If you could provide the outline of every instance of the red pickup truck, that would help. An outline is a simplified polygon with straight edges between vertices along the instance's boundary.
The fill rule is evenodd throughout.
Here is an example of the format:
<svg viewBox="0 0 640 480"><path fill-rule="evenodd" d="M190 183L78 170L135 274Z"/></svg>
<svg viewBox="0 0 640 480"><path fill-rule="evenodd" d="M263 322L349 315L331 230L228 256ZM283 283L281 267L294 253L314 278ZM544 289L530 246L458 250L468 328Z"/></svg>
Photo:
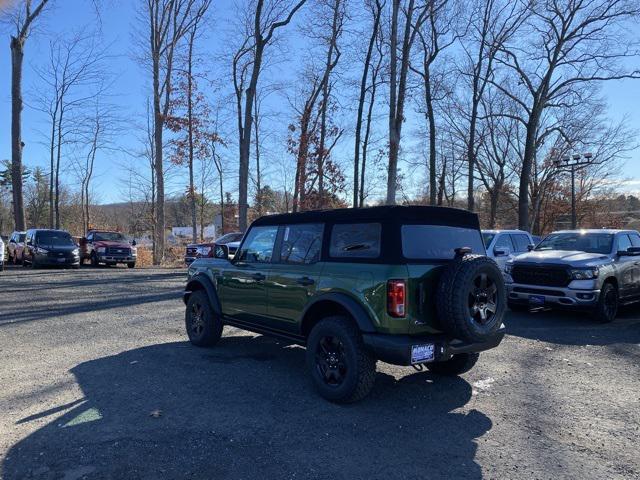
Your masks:
<svg viewBox="0 0 640 480"><path fill-rule="evenodd" d="M97 266L100 264L112 265L121 264L125 264L130 268L134 268L136 264L137 254L136 241L129 243L124 235L118 232L95 230L90 230L80 241L81 259L81 263L86 260L90 261L92 266Z"/></svg>

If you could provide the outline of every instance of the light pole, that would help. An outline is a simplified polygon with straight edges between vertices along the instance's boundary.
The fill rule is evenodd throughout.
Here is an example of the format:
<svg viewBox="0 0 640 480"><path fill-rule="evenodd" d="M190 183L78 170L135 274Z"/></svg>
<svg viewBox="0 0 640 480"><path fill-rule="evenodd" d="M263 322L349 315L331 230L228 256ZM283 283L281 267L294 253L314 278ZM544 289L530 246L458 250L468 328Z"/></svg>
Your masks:
<svg viewBox="0 0 640 480"><path fill-rule="evenodd" d="M554 165L558 170L569 171L571 175L571 229L575 230L577 226L576 199L575 186L575 172L591 164L592 164L592 154L587 152L582 154L575 154L571 156L566 156L561 159L554 159Z"/></svg>

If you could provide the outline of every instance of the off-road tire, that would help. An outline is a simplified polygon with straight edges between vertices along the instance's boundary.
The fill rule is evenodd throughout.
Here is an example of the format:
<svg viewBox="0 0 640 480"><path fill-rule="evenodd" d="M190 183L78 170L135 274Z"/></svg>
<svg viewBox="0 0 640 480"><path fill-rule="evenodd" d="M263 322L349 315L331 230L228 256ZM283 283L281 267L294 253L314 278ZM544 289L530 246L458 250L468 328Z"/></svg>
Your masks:
<svg viewBox="0 0 640 480"><path fill-rule="evenodd" d="M525 313L530 311L529 306L524 304L520 304L513 302L508 302L507 305L509 310L513 311L514 312L521 312Z"/></svg>
<svg viewBox="0 0 640 480"><path fill-rule="evenodd" d="M459 256L447 266L440 279L436 304L440 326L447 333L456 338L470 342L483 342L492 338L501 326L506 306L506 297L503 276L497 264L490 258L480 255L465 255ZM495 312L484 324L474 320L471 315L470 296L477 278L482 274L486 274L496 288L495 295Z"/></svg>
<svg viewBox="0 0 640 480"><path fill-rule="evenodd" d="M201 347L209 347L215 345L221 337L223 329L223 324L219 316L214 312L206 292L201 290L197 290L190 294L185 313L185 326L190 342L194 345ZM200 307L202 324L195 316L197 311Z"/></svg>
<svg viewBox="0 0 640 480"><path fill-rule="evenodd" d="M619 302L618 291L615 285L610 282L604 283L599 296L598 301L594 309L591 313L593 319L601 323L610 323L615 320L619 307ZM614 300L614 305L613 307L607 304L609 299ZM608 296L613 296L608 298Z"/></svg>
<svg viewBox="0 0 640 480"><path fill-rule="evenodd" d="M457 354L447 361L430 363L426 364L427 369L434 374L446 376L457 376L467 372L473 368L479 359L479 353L463 353L461 354Z"/></svg>
<svg viewBox="0 0 640 480"><path fill-rule="evenodd" d="M99 262L96 254L94 253L96 252L92 252L90 258L90 263L92 267L97 267L99 266Z"/></svg>
<svg viewBox="0 0 640 480"><path fill-rule="evenodd" d="M376 359L366 350L359 330L350 318L343 316L331 316L320 321L313 327L307 341L306 358L307 368L316 391L325 399L335 403L351 403L359 401L368 395L373 387L376 375ZM319 342L326 337L335 337L342 344L346 371L343 381L338 386L326 384L316 360L316 354L319 348Z"/></svg>
<svg viewBox="0 0 640 480"><path fill-rule="evenodd" d="M129 262L128 264L127 262L127 267L131 269L135 268L136 263L134 262Z"/></svg>

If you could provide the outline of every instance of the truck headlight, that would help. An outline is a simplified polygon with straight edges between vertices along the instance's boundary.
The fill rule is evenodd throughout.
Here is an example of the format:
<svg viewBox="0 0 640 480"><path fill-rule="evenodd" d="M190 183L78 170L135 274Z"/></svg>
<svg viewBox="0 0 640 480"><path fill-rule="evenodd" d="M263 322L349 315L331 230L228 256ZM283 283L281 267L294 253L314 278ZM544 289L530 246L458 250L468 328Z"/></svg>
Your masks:
<svg viewBox="0 0 640 480"><path fill-rule="evenodd" d="M43 248L37 247L36 249L36 253L39 254L44 255L48 254L48 250L47 250Z"/></svg>
<svg viewBox="0 0 640 480"><path fill-rule="evenodd" d="M572 269L570 273L573 280L589 280L597 278L599 274L599 270L596 266L591 268L579 269Z"/></svg>
<svg viewBox="0 0 640 480"><path fill-rule="evenodd" d="M79 249L75 248L77 249L72 250L72 254L75 256L78 256L79 254Z"/></svg>
<svg viewBox="0 0 640 480"><path fill-rule="evenodd" d="M96 249L99 254L104 254L106 252L106 248L104 247L100 247Z"/></svg>
<svg viewBox="0 0 640 480"><path fill-rule="evenodd" d="M510 275L512 273L513 265L512 263L506 263L505 266L504 271L505 273Z"/></svg>

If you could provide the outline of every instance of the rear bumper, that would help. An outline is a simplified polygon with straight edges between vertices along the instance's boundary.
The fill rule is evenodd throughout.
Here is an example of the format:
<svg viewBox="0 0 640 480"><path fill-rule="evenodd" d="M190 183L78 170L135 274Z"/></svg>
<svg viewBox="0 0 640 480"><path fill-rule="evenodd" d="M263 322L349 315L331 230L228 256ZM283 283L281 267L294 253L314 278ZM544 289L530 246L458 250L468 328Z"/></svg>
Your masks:
<svg viewBox="0 0 640 480"><path fill-rule="evenodd" d="M455 354L480 352L497 347L505 336L506 328L502 324L500 328L489 341L478 343L466 342L443 335L426 335L422 336L394 335L371 333L363 333L363 340L365 345L374 355L378 359L387 363L403 366L412 365L411 356L412 346L434 344L434 362L449 360Z"/></svg>

